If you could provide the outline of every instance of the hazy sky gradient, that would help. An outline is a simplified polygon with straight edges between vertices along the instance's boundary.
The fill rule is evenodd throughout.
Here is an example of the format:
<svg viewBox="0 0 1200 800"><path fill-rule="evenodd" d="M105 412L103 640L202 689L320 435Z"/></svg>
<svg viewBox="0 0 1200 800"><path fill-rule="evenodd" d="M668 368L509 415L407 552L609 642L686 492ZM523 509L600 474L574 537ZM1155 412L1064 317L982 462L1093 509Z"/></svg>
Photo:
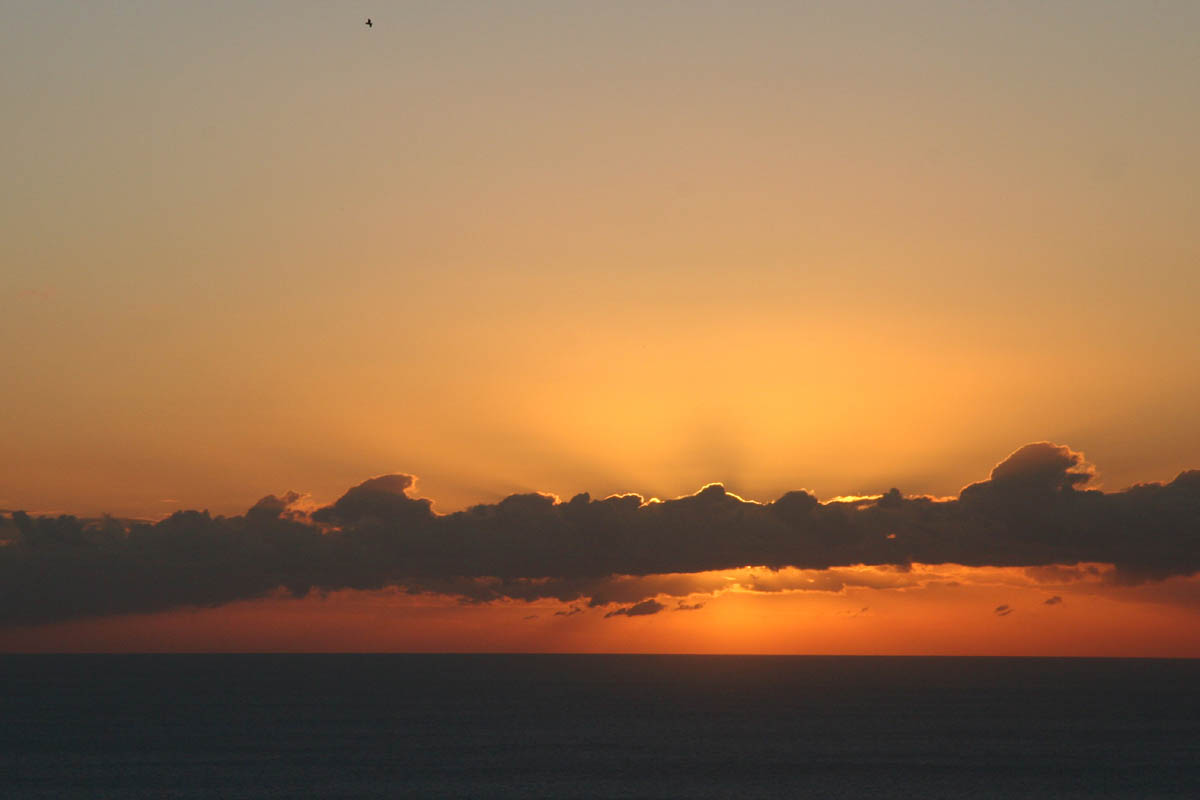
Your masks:
<svg viewBox="0 0 1200 800"><path fill-rule="evenodd" d="M0 6L0 284L0 443L0 508L155 516L185 506L240 513L265 493L298 488L326 501L372 474L410 472L442 511L526 490L678 496L716 479L746 497L768 499L801 485L823 497L888 489L949 495L1019 444L1047 439L1086 451L1111 489L1200 466L1200 235L1199 3L1189 2L424 3L4 2Z"/></svg>

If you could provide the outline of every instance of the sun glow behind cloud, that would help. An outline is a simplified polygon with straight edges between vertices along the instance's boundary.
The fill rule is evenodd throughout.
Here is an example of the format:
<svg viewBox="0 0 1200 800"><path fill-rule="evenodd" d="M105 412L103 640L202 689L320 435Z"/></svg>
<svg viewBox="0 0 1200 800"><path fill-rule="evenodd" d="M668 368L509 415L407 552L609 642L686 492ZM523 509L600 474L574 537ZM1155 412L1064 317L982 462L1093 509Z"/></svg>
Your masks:
<svg viewBox="0 0 1200 800"><path fill-rule="evenodd" d="M1191 45L1176 34L1200 25L1192 5L1048 4L1034 12L933 2L917 10L886 2L682 6L611 3L418 4L367 37L334 6L301 0L231 14L228 4L133 9L17 2L0 31L0 72L27 77L4 96L14 124L0 130L0 155L16 189L0 199L4 219L0 367L20 379L2 402L4 504L141 517L160 513L159 497L235 514L279 481L327 499L363 475L412 470L446 511L528 490L677 496L713 479L749 497L770 497L800 482L821 496L879 493L891 485L946 496L1013 442L1049 438L1086 443L1116 486L1174 476L1198 449L1200 433L1188 400L1200 391L1195 362L1197 275L1191 192L1199 179Z"/></svg>
<svg viewBox="0 0 1200 800"><path fill-rule="evenodd" d="M649 615L611 617L610 606L503 600L478 607L441 595L346 590L304 598L278 596L212 609L192 609L6 630L0 642L6 651L424 651L758 653L771 654L951 654L1200 657L1200 636L1196 635L1200 579L1174 578L1162 586L1115 588L1104 583L1105 567L1094 564L1068 568L1051 580L1020 568L997 569L915 565L909 574L875 568L817 571L747 569L684 577L704 587L727 583L725 587L683 596L657 595L664 609ZM1014 610L1005 617L994 612L1001 604Z"/></svg>
<svg viewBox="0 0 1200 800"><path fill-rule="evenodd" d="M70 640L77 649L144 648L172 624L176 632L150 649L282 649L519 650L734 652L1193 654L1199 642L1189 634L1200 611L1200 568L1190 533L1200 512L1200 471L1185 472L1168 484L1148 484L1113 493L1086 489L1096 469L1071 448L1041 441L1017 449L955 498L904 497L899 491L820 502L808 492L790 491L770 503L748 502L715 483L668 501L648 501L633 493L597 499L528 493L442 516L414 492L412 475L388 475L366 480L326 507L296 493L264 497L242 516L229 519L182 511L154 525L12 515L1 519L0 569L7 594L0 605L5 649L45 649L41 642ZM359 622L332 636L328 628L347 613ZM771 566L739 566L752 556Z"/></svg>
<svg viewBox="0 0 1200 800"><path fill-rule="evenodd" d="M439 516L536 493L692 497L697 487L719 480L730 508L752 497L751 517L788 490L909 527L866 524L865 551L904 566L929 544L929 560L965 560L961 539L910 501L943 510L1015 444L1047 439L1083 446L1106 469L1087 485L1112 493L1144 481L1171 482L1200 452L1200 264L1194 187L1200 185L1194 39L1180 33L1200 29L1200 4L1040 3L1036 9L938 1L675 4L551 2L390 4L373 30L316 0L261 0L250 12L227 2L133 6L19 0L0 10L0 508L159 520L178 507L239 516L266 493L294 486L312 494L295 519L308 519L368 475L418 474ZM1159 578L1195 544L1161 519L1142 550L1108 529L1098 542L1078 535L1064 561L1127 560L1040 607L1040 587L965 566L961 577L854 566L854 550L820 572L663 572L608 580L607 591L643 584L642 595L557 617L552 596L530 604L503 593L529 591L542 574L447 576L431 546L428 595L356 592L396 583L397 575L300 563L272 535L249 524L187 518L153 530L169 558L123 561L122 580L97 578L97 570L56 562L59 593L31 602L40 583L3 608L11 618L50 620L79 641L154 643L164 647L1018 649L1021 621L1049 649L1106 647L1104 631L1132 653L1191 589L1179 575L1135 589L1118 585L1131 575ZM189 534L229 543L248 538L277 561L242 558L235 546L219 551L193 596L159 597L137 563L170 571ZM1060 538L1003 541L1005 562L1055 563ZM59 619L105 603L143 616L85 622ZM279 573L325 597L254 599L279 584ZM464 607L439 580L494 592L488 603ZM1068 502L1063 531L1092 531L1087 502ZM700 566L754 563L711 546ZM282 538L311 557L336 538ZM692 583L687 593L652 592L652 583ZM947 514L987 544L968 514ZM366 565L396 567L384 546Z"/></svg>

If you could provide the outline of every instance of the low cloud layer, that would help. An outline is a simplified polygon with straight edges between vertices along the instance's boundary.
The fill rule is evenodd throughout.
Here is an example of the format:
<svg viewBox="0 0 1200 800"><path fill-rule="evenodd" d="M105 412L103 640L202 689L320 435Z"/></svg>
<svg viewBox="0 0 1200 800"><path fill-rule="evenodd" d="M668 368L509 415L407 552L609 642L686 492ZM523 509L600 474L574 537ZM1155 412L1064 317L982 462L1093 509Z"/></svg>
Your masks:
<svg viewBox="0 0 1200 800"><path fill-rule="evenodd" d="M1110 494L1085 488L1094 474L1080 453L1044 441L1020 448L995 467L988 479L966 486L955 500L906 497L896 488L876 499L822 503L805 491L792 491L767 504L744 501L715 484L677 500L646 503L636 494L595 500L583 493L563 503L541 494L522 494L448 515L435 515L428 500L409 497L413 477L395 474L368 480L310 516L297 510L299 495L267 496L242 516L213 518L207 512L181 511L155 524L126 524L112 519L84 522L72 517L34 518L18 511L0 517L0 625L36 624L79 617L155 611L184 606L212 606L266 595L281 587L296 595L347 588L368 590L391 586L456 595L472 601L549 598L592 605L627 604L613 613L628 616L656 613L666 608L652 598L662 594L681 597L698 589L689 574L753 565L766 568L756 581L769 592L774 569L825 569L859 564L892 565L902 572L910 563L1029 567L1059 574L1082 562L1115 564L1114 582L1132 584L1200 571L1200 470L1186 471L1168 484L1145 484ZM835 571L822 581L842 581Z"/></svg>

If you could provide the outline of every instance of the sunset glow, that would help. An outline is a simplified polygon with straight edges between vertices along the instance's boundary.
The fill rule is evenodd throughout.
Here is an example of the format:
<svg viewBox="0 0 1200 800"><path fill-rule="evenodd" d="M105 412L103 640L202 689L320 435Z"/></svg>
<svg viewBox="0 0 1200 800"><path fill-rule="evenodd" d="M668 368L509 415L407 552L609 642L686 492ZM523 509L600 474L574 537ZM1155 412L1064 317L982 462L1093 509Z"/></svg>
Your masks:
<svg viewBox="0 0 1200 800"><path fill-rule="evenodd" d="M13 2L0 11L0 167L8 188L0 198L0 651L446 651L1200 656L1200 266L1196 3L753 2L379 2L370 29L341 5L313 2L103 4Z"/></svg>
<svg viewBox="0 0 1200 800"><path fill-rule="evenodd" d="M866 583L836 591L787 589L762 593L734 584L711 595L657 596L668 608L655 616L604 618L609 609L542 601L466 605L453 597L346 591L302 599L282 596L212 608L67 623L13 631L5 636L9 649L32 650L190 652L194 651L277 652L627 652L899 655L1015 655L1200 657L1200 639L1194 617L1200 584L1195 578L1173 579L1162 586L1111 590L1099 575L1066 583L1040 582L1026 570L913 566L918 577L911 582L891 571L857 570ZM726 578L725 573L693 576L699 583ZM818 571L809 580L821 582L831 576ZM1010 614L996 614L1001 605L1013 609Z"/></svg>

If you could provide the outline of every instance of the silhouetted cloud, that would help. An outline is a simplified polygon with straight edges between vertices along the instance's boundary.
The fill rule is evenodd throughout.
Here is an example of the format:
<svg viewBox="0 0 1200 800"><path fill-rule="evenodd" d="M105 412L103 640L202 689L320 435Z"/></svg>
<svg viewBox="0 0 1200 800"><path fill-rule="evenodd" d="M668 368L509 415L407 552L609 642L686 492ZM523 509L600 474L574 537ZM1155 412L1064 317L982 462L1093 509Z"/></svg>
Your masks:
<svg viewBox="0 0 1200 800"><path fill-rule="evenodd" d="M1035 580L1066 582L1095 575L1095 564L1115 564L1104 580L1127 586L1200 571L1200 471L1185 471L1168 484L1150 483L1108 493L1084 488L1094 473L1080 453L1043 441L1024 446L998 464L988 479L967 486L955 500L903 496L896 488L874 498L822 503L805 491L792 491L767 504L744 501L715 483L690 496L651 504L632 494L595 500L583 493L563 503L543 494L521 494L447 515L433 513L430 501L408 496L415 480L409 475L381 475L352 488L331 505L304 514L301 495L266 496L240 517L213 517L201 511L180 511L157 523L31 516L18 511L0 516L0 625L33 624L77 617L155 611L182 606L210 606L267 595L280 587L299 597L313 591L401 587L410 592L438 592L481 603L497 599L550 599L593 606L640 604L657 597L715 593L723 586L719 571L751 565L762 567L741 585L754 591L839 590L847 586L895 587L916 580L906 572L913 563L1027 568ZM889 566L868 575L837 569L859 564ZM777 571L787 567L822 571L798 576Z"/></svg>
<svg viewBox="0 0 1200 800"><path fill-rule="evenodd" d="M999 616L1006 616L1010 614L1014 611L1010 606L1006 604L1001 605L996 607L993 613Z"/></svg>
<svg viewBox="0 0 1200 800"><path fill-rule="evenodd" d="M620 608L605 614L605 618L624 615L625 616L641 616L657 614L665 609L665 605L653 599L649 599L631 606Z"/></svg>
<svg viewBox="0 0 1200 800"><path fill-rule="evenodd" d="M1045 600L1043 604L1046 605L1058 605L1063 603L1063 597L1056 595Z"/></svg>
<svg viewBox="0 0 1200 800"><path fill-rule="evenodd" d="M676 606L675 611L684 611L699 610L704 607L705 603L701 602L691 603L687 603L681 600Z"/></svg>

